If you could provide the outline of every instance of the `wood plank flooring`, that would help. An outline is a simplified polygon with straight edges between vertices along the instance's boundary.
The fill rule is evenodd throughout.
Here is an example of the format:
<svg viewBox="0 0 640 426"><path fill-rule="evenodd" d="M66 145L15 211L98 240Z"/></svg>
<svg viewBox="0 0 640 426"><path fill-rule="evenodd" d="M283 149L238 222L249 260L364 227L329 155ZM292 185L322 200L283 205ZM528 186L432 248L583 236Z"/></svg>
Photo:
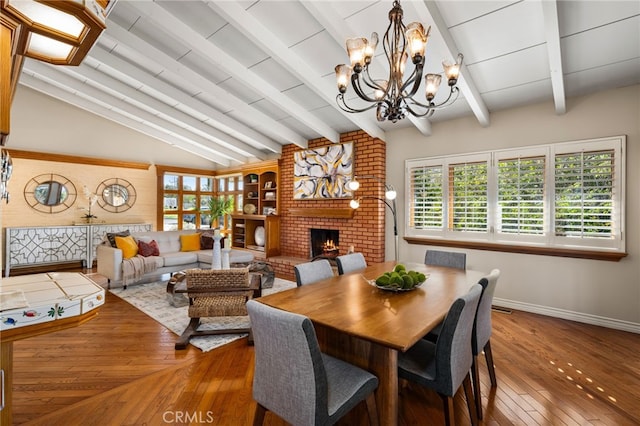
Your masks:
<svg viewBox="0 0 640 426"><path fill-rule="evenodd" d="M254 404L251 395L253 367L253 350L244 339L205 354L191 346L185 351L175 351L173 346L177 336L118 297L108 294L105 305L96 319L76 328L20 341L14 343L14 424L39 425L139 425L188 424L251 425ZM483 425L640 425L640 335L516 311L511 314L493 312L494 326L492 345L498 381L498 388L491 389L485 364L480 368L484 413ZM440 398L429 391L411 385L401 390L399 424L405 425L444 424ZM364 407L359 407L339 423L347 425L368 425ZM455 401L457 425L470 423L461 391ZM284 425L282 420L268 412L265 424Z"/></svg>

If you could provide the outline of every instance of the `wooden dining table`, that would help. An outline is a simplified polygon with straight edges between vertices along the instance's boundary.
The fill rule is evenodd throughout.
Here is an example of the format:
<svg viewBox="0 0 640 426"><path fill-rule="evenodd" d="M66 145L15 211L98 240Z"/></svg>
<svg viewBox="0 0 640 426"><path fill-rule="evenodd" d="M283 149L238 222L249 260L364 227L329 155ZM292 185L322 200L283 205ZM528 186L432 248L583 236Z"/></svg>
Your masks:
<svg viewBox="0 0 640 426"><path fill-rule="evenodd" d="M396 425L398 421L398 380L397 367L398 353L408 349L443 320L454 300L467 292L471 285L478 282L486 273L477 271L431 266L415 263L403 263L407 270L414 270L428 274L427 280L420 287L410 291L394 292L379 289L369 282L385 272L393 269L397 262L392 261L369 265L365 270L334 277L311 284L262 297L258 301L276 308L306 316L312 321L323 352L361 367L375 374L380 382L375 396L381 425Z"/></svg>

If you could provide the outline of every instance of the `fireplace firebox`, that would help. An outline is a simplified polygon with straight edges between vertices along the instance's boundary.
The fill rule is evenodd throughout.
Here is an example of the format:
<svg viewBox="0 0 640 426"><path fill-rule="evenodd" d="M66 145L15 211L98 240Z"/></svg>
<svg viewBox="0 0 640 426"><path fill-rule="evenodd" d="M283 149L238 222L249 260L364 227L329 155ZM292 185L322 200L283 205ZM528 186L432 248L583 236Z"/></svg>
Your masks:
<svg viewBox="0 0 640 426"><path fill-rule="evenodd" d="M310 246L311 250L310 257L313 260L320 258L324 258L333 259L339 255L339 230L321 229L311 229L310 231Z"/></svg>

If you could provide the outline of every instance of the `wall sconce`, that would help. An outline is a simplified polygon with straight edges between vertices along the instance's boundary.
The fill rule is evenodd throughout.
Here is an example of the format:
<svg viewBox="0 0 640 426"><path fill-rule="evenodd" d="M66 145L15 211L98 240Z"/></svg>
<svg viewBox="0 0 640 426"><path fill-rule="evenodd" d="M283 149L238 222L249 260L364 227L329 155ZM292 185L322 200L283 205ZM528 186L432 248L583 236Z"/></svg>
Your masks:
<svg viewBox="0 0 640 426"><path fill-rule="evenodd" d="M398 261L398 236L397 225L396 202L397 193L392 185L388 184L378 177L369 175L365 175L363 176L355 176L351 181L347 183L347 188L352 191L357 191L360 186L360 182L356 179L360 178L365 179L373 179L384 185L385 191L385 199L373 196L363 196L356 199L352 199L350 202L350 207L357 210L360 206L361 199L375 199L384 203L391 211L393 216L395 252L395 260Z"/></svg>
<svg viewBox="0 0 640 426"><path fill-rule="evenodd" d="M0 200L5 199L8 204L9 200L9 193L7 189L7 186L13 170L12 160L7 150L5 149L1 149L0 158Z"/></svg>
<svg viewBox="0 0 640 426"><path fill-rule="evenodd" d="M79 65L104 29L107 13L113 6L116 0L0 0L0 12L14 18L20 22L23 27L20 33L16 53L39 60L58 65Z"/></svg>

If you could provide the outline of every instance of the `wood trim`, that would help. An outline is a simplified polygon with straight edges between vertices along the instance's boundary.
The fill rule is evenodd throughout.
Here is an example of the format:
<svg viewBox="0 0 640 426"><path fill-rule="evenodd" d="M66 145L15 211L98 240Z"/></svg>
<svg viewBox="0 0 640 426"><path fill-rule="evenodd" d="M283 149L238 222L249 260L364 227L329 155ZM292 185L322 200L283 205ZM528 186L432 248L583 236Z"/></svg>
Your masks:
<svg viewBox="0 0 640 426"><path fill-rule="evenodd" d="M450 240L433 239L418 237L405 237L402 238L410 244L421 245L443 246L450 247L492 251L539 255L599 260L610 261L618 261L627 256L627 252L613 252L607 251L585 250L551 247L529 246L506 244L501 244L482 242L477 242Z"/></svg>
<svg viewBox="0 0 640 426"><path fill-rule="evenodd" d="M350 208L292 208L288 210L289 216L296 217L309 217L328 218L349 219L353 218L355 210Z"/></svg>
<svg viewBox="0 0 640 426"><path fill-rule="evenodd" d="M215 177L216 174L214 170L200 169L192 168L180 167L165 165L156 165L156 172L158 176L162 176L166 173L172 173L184 175L197 176Z"/></svg>
<svg viewBox="0 0 640 426"><path fill-rule="evenodd" d="M72 163L98 166L126 168L144 170L148 170L151 164L147 163L115 160L103 159L98 158L49 153L9 149L10 157L17 158L35 160L40 161Z"/></svg>

